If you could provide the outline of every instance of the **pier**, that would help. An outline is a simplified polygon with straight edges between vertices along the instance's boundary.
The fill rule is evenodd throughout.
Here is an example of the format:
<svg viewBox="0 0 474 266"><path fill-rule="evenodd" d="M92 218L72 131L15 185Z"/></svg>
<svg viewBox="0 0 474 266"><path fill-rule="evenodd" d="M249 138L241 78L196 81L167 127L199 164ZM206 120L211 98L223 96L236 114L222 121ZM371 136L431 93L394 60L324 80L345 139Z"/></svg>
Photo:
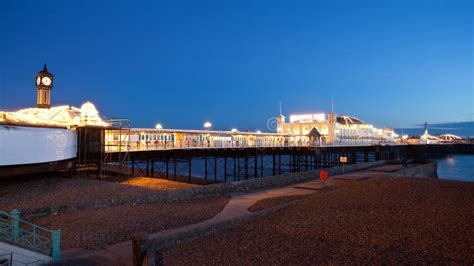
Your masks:
<svg viewBox="0 0 474 266"><path fill-rule="evenodd" d="M424 159L436 156L452 154L474 154L474 144L447 144L415 145L398 144L374 145L323 145L310 142L295 142L288 136L270 133L224 132L229 135L237 134L240 138L230 139L220 131L205 131L191 130L185 131L132 129L125 127L118 127L105 129L94 127L77 128L79 142L77 163L78 167L89 165L96 167L98 175L105 176L119 174L131 176L140 176L161 178L175 181L204 184L235 181L331 167L383 160ZM141 132L141 137L134 140L130 137L133 132ZM214 141L194 141L189 136L209 140L214 139ZM157 136L161 134L174 137L149 138L144 136ZM180 137L177 133L188 134ZM181 142L176 141L179 137Z"/></svg>

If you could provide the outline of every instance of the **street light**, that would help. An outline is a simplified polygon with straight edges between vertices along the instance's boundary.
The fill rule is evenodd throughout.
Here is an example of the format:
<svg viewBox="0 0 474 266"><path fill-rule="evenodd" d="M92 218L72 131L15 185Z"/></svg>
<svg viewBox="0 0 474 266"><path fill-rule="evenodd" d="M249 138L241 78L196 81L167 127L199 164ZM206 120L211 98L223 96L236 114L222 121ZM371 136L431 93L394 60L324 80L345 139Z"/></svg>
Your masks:
<svg viewBox="0 0 474 266"><path fill-rule="evenodd" d="M261 131L259 130L256 131L257 134L261 134Z"/></svg>
<svg viewBox="0 0 474 266"><path fill-rule="evenodd" d="M208 122L205 122L203 126L204 126L205 129L208 130L212 127L212 124L211 123L207 121Z"/></svg>
<svg viewBox="0 0 474 266"><path fill-rule="evenodd" d="M233 133L235 133L239 131L235 128L232 128L231 131Z"/></svg>
<svg viewBox="0 0 474 266"><path fill-rule="evenodd" d="M162 125L159 123L157 124L156 124L155 128L158 129L163 129Z"/></svg>

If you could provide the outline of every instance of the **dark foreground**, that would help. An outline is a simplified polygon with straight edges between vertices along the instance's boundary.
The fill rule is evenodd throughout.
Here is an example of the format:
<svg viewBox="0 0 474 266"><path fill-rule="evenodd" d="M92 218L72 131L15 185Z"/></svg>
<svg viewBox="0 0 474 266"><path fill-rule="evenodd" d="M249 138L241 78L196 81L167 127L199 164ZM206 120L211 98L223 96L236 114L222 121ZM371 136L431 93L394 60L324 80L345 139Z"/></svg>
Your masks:
<svg viewBox="0 0 474 266"><path fill-rule="evenodd" d="M360 181L338 181L335 186L305 197L291 206L229 230L220 232L185 243L180 244L165 253L165 261L166 265L205 264L219 265L224 264L244 265L273 264L332 264L336 263L357 264L377 263L406 264L460 263L473 265L474 261L474 183L403 177L378 177Z"/></svg>

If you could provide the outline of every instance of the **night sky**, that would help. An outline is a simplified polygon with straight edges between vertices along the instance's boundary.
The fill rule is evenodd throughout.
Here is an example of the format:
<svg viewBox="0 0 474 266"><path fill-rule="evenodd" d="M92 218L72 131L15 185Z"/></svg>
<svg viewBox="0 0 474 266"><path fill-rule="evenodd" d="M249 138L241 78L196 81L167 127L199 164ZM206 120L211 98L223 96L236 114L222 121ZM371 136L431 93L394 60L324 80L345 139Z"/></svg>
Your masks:
<svg viewBox="0 0 474 266"><path fill-rule="evenodd" d="M134 127L152 127L159 121L167 128L201 128L206 120L212 121L215 129L266 130L266 123L269 118L278 114L278 104L281 99L283 113L330 112L333 98L336 113L353 115L378 126L408 127L426 122L435 123L474 120L474 80L473 53L474 1L194 1L114 2L94 1L10 1L0 0L0 110L15 110L36 105L35 75L47 61L50 72L56 75L51 104L79 106L87 100L94 102L102 116L131 118Z"/></svg>

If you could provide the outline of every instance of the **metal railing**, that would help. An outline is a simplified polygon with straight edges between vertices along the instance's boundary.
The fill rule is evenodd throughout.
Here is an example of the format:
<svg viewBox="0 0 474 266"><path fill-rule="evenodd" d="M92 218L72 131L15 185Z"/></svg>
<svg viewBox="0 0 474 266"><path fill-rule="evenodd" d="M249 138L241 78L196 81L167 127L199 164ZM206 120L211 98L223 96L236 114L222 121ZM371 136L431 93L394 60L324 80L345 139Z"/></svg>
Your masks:
<svg viewBox="0 0 474 266"><path fill-rule="evenodd" d="M53 258L53 261L57 262L61 260L60 249L60 230L50 230L20 219L20 213L18 210L14 210L9 213L0 211L0 241L9 244L23 248L49 256Z"/></svg>
<svg viewBox="0 0 474 266"><path fill-rule="evenodd" d="M119 145L113 141L109 141L105 147L105 152L116 152L125 151L129 152L134 151L164 150L177 149L204 149L233 148L237 149L242 148L276 148L299 147L318 147L361 146L384 145L396 145L396 143L390 142L382 143L384 142L362 142L326 143L316 144L305 141L291 141L287 142L271 141L259 143L247 143L225 142L202 142L184 141L180 142L170 141L141 141L129 142L123 141Z"/></svg>

